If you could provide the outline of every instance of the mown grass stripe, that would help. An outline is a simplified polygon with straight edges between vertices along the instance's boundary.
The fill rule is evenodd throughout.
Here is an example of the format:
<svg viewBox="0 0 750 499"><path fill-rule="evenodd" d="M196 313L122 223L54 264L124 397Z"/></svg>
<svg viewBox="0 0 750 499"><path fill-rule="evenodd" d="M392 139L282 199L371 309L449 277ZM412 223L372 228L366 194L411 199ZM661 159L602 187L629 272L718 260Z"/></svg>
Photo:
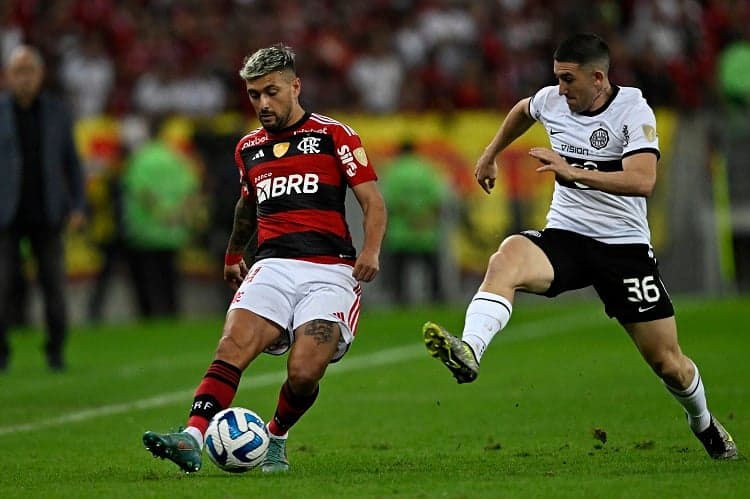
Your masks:
<svg viewBox="0 0 750 499"><path fill-rule="evenodd" d="M0 436L15 433L21 433L86 421L97 418L166 406L171 404L188 402L193 397L194 387L162 394L147 398L75 411L55 417L19 424L0 427ZM496 341L504 343L527 341L568 332L592 323L590 313L574 312L573 313L541 320L521 323L500 334ZM352 355L341 362L331 366L328 371L328 375L355 371L412 360L421 357L427 358L424 348L419 342L363 355ZM240 386L239 391L266 387L283 382L286 375L285 370L253 376Z"/></svg>

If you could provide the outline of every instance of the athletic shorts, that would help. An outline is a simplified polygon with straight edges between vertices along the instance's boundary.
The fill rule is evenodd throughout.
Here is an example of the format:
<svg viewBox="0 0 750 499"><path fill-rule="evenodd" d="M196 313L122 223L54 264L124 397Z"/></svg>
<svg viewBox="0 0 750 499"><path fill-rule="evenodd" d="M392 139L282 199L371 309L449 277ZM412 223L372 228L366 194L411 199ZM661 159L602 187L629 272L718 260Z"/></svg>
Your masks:
<svg viewBox="0 0 750 499"><path fill-rule="evenodd" d="M554 270L554 278L549 289L541 295L553 297L566 291L593 286L605 306L605 311L609 317L613 317L623 324L650 321L674 316L673 305L659 273L657 261L649 244L607 244L573 232L557 229L546 229L542 231L525 231L520 233L541 248L550 261Z"/></svg>
<svg viewBox="0 0 750 499"><path fill-rule="evenodd" d="M344 264L322 264L290 259L267 258L256 262L249 270L243 282L235 294L229 309L246 309L279 325L284 331L280 339L266 349L266 353L281 355L287 352L294 342L294 331L300 326L312 320L324 320L337 323L341 331L338 348L331 362L339 360L344 356L354 338L359 318L361 289L359 283L352 275L352 267Z"/></svg>

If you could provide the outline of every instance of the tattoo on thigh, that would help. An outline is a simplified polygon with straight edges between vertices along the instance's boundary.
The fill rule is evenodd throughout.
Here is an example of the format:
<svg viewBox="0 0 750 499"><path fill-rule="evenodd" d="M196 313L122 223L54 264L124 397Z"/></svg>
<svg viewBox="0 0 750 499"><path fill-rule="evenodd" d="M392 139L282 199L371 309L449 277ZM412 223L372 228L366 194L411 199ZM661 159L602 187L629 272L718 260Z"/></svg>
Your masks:
<svg viewBox="0 0 750 499"><path fill-rule="evenodd" d="M333 322L322 320L314 320L307 324L304 331L304 335L314 337L318 345L331 342L334 337L334 328L335 326Z"/></svg>

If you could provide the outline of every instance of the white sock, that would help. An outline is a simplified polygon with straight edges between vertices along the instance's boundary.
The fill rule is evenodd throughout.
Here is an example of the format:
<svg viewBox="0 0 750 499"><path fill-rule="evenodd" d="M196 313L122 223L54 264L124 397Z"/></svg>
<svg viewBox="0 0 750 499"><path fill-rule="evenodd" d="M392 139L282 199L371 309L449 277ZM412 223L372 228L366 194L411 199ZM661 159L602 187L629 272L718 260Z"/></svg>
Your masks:
<svg viewBox="0 0 750 499"><path fill-rule="evenodd" d="M694 378L688 387L684 390L678 390L665 384L669 391L674 397L683 407L688 417L688 422L693 432L698 433L706 429L710 425L711 417L707 404L704 387L697 366L693 363L695 371Z"/></svg>
<svg viewBox="0 0 750 499"><path fill-rule="evenodd" d="M204 441L204 436L198 428L191 426L187 426L183 431L193 436L198 443L201 450L203 449Z"/></svg>
<svg viewBox="0 0 750 499"><path fill-rule="evenodd" d="M509 321L512 311L512 305L505 297L492 293L479 291L474 296L467 309L462 339L466 343L471 347L478 361L479 361L496 333L505 327Z"/></svg>

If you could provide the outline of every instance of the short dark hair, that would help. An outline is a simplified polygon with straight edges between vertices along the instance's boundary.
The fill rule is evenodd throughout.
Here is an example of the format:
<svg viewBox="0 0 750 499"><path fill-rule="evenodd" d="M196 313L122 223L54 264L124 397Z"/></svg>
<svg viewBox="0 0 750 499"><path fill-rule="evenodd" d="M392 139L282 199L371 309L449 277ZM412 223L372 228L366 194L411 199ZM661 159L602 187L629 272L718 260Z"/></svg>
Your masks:
<svg viewBox="0 0 750 499"><path fill-rule="evenodd" d="M560 43L554 53L554 60L560 62L576 63L581 65L596 64L602 65L605 70L609 70L610 58L609 47L605 41L595 34L589 33L578 33L567 38Z"/></svg>
<svg viewBox="0 0 750 499"><path fill-rule="evenodd" d="M295 54L292 48L280 43L278 43L272 46L260 49L254 53L246 57L239 73L242 78L249 81L276 71L289 70L296 75L295 64Z"/></svg>

